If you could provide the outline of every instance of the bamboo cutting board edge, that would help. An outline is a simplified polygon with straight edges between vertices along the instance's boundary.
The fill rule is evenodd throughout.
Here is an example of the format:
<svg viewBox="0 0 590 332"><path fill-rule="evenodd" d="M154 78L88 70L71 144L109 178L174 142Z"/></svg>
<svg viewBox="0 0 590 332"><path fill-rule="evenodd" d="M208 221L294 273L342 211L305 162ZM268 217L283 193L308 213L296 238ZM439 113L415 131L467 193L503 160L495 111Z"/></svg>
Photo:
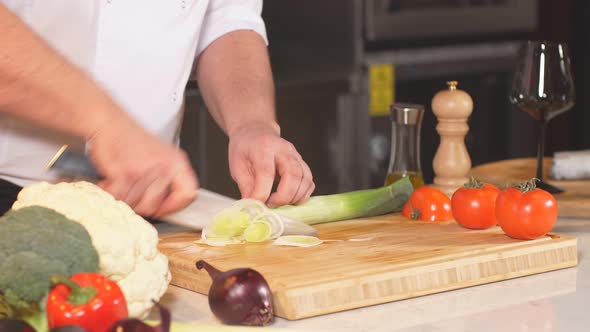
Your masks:
<svg viewBox="0 0 590 332"><path fill-rule="evenodd" d="M453 282L446 285L438 285L433 288L396 292L386 296L382 294L377 297L371 297L353 302L319 306L299 305L295 304L297 297L306 298L313 297L314 292L328 294L336 289L342 292L346 287L335 282L332 290L329 284L317 285L285 290L283 296L277 295L277 315L288 319L294 320L363 307L407 299L490 283L573 267L577 265L577 241L574 237L555 245L550 246L546 252L532 252L531 255L553 254L557 251L567 252L569 259L562 261L557 261L553 264L540 266L512 272L500 273L461 282ZM365 278L370 280L353 280L348 293L354 293L354 288L359 292L365 292L371 283L387 282L403 284L403 279L411 277L420 278L432 277L432 273L442 273L449 270L460 268L481 268L482 264L497 264L513 257L524 258L516 252L511 255L502 254L503 258L499 260L495 259L499 253L490 253L488 262L480 262L485 257L479 257L479 261L466 264L465 259L460 259L449 265L443 263L388 273L378 276L372 276ZM515 251L528 251L527 247ZM434 271L425 271L429 269L434 269Z"/></svg>

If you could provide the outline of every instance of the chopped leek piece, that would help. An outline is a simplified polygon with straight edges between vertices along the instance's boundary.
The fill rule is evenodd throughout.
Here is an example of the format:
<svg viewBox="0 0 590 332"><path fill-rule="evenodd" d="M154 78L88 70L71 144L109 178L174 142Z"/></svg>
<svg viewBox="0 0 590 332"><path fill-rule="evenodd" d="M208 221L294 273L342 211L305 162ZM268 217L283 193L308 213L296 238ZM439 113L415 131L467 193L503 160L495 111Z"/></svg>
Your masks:
<svg viewBox="0 0 590 332"><path fill-rule="evenodd" d="M242 237L248 242L262 242L267 240L271 238L272 231L271 230L271 226L268 222L263 220L259 220L250 224L243 232Z"/></svg>
<svg viewBox="0 0 590 332"><path fill-rule="evenodd" d="M271 226L272 232L270 236L271 239L276 239L284 233L284 224L280 216L273 212L268 209L266 211L262 212L257 216L255 217L254 222L260 220L264 220L268 222Z"/></svg>
<svg viewBox="0 0 590 332"><path fill-rule="evenodd" d="M370 236L362 238L351 238L346 241L355 242L360 242L369 241L375 239L376 237L377 236L374 235Z"/></svg>
<svg viewBox="0 0 590 332"><path fill-rule="evenodd" d="M219 238L213 237L207 238L203 238L203 236L200 240L194 241L194 243L199 244L201 244L211 246L215 246L220 247L228 245L240 244L244 242L245 241L237 239Z"/></svg>
<svg viewBox="0 0 590 332"><path fill-rule="evenodd" d="M201 234L201 240L199 244L209 244L216 246L246 242L262 242L271 239L276 239L284 233L285 225L280 216L273 212L260 202L250 199L244 199L237 202L229 208L217 214L208 226L204 228Z"/></svg>
<svg viewBox="0 0 590 332"><path fill-rule="evenodd" d="M282 236L276 239L272 244L286 246L309 247L318 245L322 243L323 241L316 237L311 236L295 235L290 235L286 236Z"/></svg>
<svg viewBox="0 0 590 332"><path fill-rule="evenodd" d="M217 214L207 229L212 233L209 234L219 237L229 238L237 236L243 233L250 223L251 217L248 213L240 211L232 210L228 210Z"/></svg>
<svg viewBox="0 0 590 332"><path fill-rule="evenodd" d="M375 189L362 190L330 195L315 196L311 197L308 201L300 205L291 205L279 207L272 210L281 216L303 222L309 225L324 223L342 220L381 215L393 212L400 212L414 190L409 178L405 177L387 186Z"/></svg>

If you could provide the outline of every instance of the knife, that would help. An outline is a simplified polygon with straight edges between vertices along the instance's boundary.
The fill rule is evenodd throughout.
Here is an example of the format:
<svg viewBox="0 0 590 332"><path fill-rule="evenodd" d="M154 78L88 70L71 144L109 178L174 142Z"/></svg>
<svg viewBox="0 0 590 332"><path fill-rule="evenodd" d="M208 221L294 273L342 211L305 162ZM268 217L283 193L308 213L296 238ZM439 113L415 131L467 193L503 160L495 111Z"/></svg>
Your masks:
<svg viewBox="0 0 590 332"><path fill-rule="evenodd" d="M173 224L197 230L201 230L208 225L212 217L218 213L232 206L235 200L205 189L199 189L196 199L183 209L160 218L160 220ZM99 181L103 178L90 161L85 154L69 149L67 145L63 145L51 159L46 167L47 170L63 178L78 180L87 180L93 182ZM316 229L302 222L281 216L285 228L284 235L314 235L318 233Z"/></svg>
<svg viewBox="0 0 590 332"><path fill-rule="evenodd" d="M100 181L102 178L94 166L86 156L85 154L74 151L68 148L68 145L63 145L47 164L46 169L52 171L59 176L65 178L84 179L94 181Z"/></svg>

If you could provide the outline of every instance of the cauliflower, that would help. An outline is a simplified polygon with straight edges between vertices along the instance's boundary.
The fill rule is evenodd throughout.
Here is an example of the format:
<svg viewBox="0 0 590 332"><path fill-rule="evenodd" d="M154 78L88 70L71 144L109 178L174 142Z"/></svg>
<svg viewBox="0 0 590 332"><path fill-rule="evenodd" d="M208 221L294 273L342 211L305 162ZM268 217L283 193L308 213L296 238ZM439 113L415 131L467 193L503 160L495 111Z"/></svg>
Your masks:
<svg viewBox="0 0 590 332"><path fill-rule="evenodd" d="M41 206L52 209L79 223L86 228L99 255L99 267L100 273L116 281L126 297L129 316L142 318L146 316L153 305L152 300L158 301L165 292L171 279L167 257L157 250L158 234L154 227L136 213L124 202L115 200L112 196L95 185L88 182L81 182L50 184L46 182L39 182L23 188L12 208L16 210L28 206Z"/></svg>

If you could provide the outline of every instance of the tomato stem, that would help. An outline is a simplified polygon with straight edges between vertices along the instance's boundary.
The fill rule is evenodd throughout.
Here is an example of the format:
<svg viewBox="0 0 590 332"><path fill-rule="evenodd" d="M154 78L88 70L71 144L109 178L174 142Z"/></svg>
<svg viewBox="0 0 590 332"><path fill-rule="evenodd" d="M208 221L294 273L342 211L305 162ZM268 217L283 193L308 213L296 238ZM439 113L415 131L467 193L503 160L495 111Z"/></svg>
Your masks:
<svg viewBox="0 0 590 332"><path fill-rule="evenodd" d="M464 184L465 189L466 188L473 189L479 189L483 188L484 184L483 182L479 181L472 176L471 176L469 181Z"/></svg>
<svg viewBox="0 0 590 332"><path fill-rule="evenodd" d="M517 184L516 187L520 192L525 193L529 192L535 189L536 189L536 185L537 181L541 181L537 178L533 178L529 180L522 183Z"/></svg>
<svg viewBox="0 0 590 332"><path fill-rule="evenodd" d="M412 204L410 200L409 202L409 206L411 211L410 218L414 220L418 220L420 216L421 212L419 209L415 209Z"/></svg>

